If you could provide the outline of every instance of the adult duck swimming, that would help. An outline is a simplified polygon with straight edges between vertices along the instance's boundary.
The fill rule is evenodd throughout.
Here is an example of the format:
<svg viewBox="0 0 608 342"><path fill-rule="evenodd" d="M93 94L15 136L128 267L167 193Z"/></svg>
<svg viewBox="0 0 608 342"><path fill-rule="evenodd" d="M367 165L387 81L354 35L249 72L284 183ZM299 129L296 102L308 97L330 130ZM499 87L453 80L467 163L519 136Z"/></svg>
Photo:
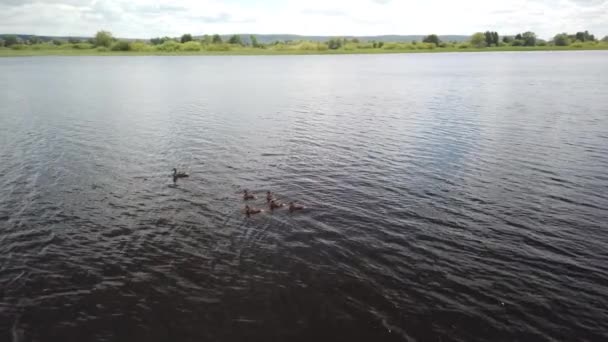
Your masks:
<svg viewBox="0 0 608 342"><path fill-rule="evenodd" d="M176 168L174 168L172 169L173 173L173 181L175 182L180 178L188 178L189 176L187 173L183 172L178 172Z"/></svg>

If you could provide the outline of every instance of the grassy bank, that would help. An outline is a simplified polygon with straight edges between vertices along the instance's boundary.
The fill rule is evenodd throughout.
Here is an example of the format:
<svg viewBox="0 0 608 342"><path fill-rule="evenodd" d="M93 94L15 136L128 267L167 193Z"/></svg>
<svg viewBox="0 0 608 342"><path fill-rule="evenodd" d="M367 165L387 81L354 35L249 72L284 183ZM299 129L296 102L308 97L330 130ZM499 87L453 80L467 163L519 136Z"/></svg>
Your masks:
<svg viewBox="0 0 608 342"><path fill-rule="evenodd" d="M242 48L218 51L209 50L187 51L180 50L172 51L161 51L157 50L145 51L102 51L95 49L26 49L15 50L8 48L0 48L0 57L52 56L199 56L207 56L252 55L329 55L352 54L380 54L413 53L479 52L536 51L573 51L596 50L608 50L608 45L596 45L598 46L568 47L548 46L526 47L502 47L480 48L445 48L423 49L409 49L405 48L393 49L357 49L349 50L345 49L329 50L305 50L291 49L285 50Z"/></svg>
<svg viewBox="0 0 608 342"><path fill-rule="evenodd" d="M93 38L84 39L69 37L57 38L41 36L15 35L0 35L0 57L23 56L85 56L128 55L143 56L166 55L305 55L414 53L524 51L565 51L588 50L608 50L608 37L599 40L587 31L574 34L559 33L550 41L537 38L536 34L528 31L514 36L501 36L496 32L487 31L474 33L467 41L443 41L439 36L432 34L425 37L421 41L381 41L352 38L329 38L325 40L312 39L263 41L259 42L254 34L248 36L236 35L222 38L219 34L194 37L190 34L185 34L180 37L161 37L144 40L116 39L109 31L98 31Z"/></svg>
<svg viewBox="0 0 608 342"><path fill-rule="evenodd" d="M117 56L196 55L322 55L345 54L374 54L409 53L479 52L508 51L567 51L590 50L608 50L608 42L599 42L577 43L565 46L546 45L540 46L504 46L476 48L468 44L453 44L445 46L438 46L426 43L387 43L379 47L373 47L369 44L348 44L336 49L329 49L326 45L321 43L303 42L295 44L276 44L258 48L233 44L217 44L207 45L196 42L181 43L171 42L155 46L138 42L129 44L115 45L121 48L96 48L87 43L55 45L51 44L19 45L0 48L0 57L37 56Z"/></svg>

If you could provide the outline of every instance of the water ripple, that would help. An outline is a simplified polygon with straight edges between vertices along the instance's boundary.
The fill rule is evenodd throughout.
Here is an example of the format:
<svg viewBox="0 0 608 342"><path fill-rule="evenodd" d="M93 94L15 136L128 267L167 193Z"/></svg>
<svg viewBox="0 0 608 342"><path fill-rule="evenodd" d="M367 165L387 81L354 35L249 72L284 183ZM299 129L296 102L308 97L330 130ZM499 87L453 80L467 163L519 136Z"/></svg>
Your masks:
<svg viewBox="0 0 608 342"><path fill-rule="evenodd" d="M608 340L608 234L604 226L608 216L608 134L606 52L565 53L374 56L239 57L40 58L0 60L0 143L0 340L124 341L295 340L409 341L562 340ZM265 208L264 192L271 189L281 202L297 201L308 208L295 214L283 209L246 218L243 213L242 189L249 189L260 197L249 204ZM173 166L192 175L174 184L170 175Z"/></svg>

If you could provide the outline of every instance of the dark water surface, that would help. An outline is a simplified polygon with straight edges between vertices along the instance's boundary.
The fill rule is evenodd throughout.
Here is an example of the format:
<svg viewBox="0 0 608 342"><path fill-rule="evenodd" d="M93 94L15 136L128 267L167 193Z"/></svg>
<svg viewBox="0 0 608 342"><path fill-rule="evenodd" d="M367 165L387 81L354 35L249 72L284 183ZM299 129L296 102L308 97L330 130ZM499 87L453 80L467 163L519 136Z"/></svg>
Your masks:
<svg viewBox="0 0 608 342"><path fill-rule="evenodd" d="M608 341L608 52L567 52L563 53L496 53L342 56L224 57L53 57L0 59L0 341ZM239 194L246 187L261 196L270 189L283 201L297 200L310 209L294 214L282 210L245 219ZM174 166L192 175L174 186L169 175Z"/></svg>

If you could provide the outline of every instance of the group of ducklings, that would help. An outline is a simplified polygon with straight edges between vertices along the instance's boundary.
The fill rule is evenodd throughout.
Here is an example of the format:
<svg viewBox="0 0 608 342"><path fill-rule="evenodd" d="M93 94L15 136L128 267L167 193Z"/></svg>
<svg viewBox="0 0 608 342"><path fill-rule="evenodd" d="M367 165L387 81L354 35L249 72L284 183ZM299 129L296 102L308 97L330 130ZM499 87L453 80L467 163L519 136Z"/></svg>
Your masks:
<svg viewBox="0 0 608 342"><path fill-rule="evenodd" d="M266 196L266 200L269 207L271 211L287 206L283 203L281 203L276 200L271 192L267 190ZM260 213L264 211L263 209L253 208L246 204L245 209L245 213L247 216L254 215ZM294 202L290 202L288 206L290 212L292 212L305 209L304 207L296 204ZM245 201L257 199L255 195L248 192L248 190L244 190L243 197Z"/></svg>
<svg viewBox="0 0 608 342"><path fill-rule="evenodd" d="M269 207L271 211L287 206L283 203L281 203L276 200L271 192L267 190L266 196L266 200ZM180 172L174 167L172 176L173 178L173 182L176 183L178 179L183 178L187 178L190 176L184 172ZM251 208L248 204L245 207L245 214L248 216L257 214L262 212L265 210L256 208ZM305 209L305 207L298 205L291 201L288 206L289 211L292 212ZM247 190L244 190L243 199L246 201L256 199L256 196L252 194Z"/></svg>

